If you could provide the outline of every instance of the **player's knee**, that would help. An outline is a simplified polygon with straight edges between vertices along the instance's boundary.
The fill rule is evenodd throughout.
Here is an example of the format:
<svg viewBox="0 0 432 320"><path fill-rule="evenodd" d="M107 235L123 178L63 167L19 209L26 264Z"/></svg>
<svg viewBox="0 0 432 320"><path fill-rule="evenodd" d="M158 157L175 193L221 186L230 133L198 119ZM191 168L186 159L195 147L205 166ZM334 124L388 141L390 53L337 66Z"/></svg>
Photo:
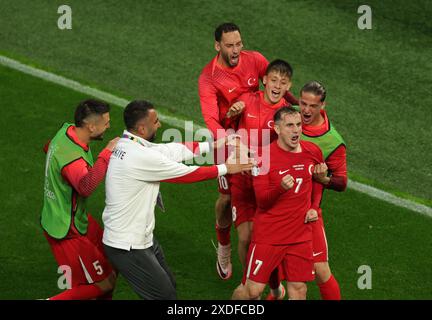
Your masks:
<svg viewBox="0 0 432 320"><path fill-rule="evenodd" d="M107 293L113 291L115 287L116 281L116 277L115 273L111 273L109 276L100 282L97 283L100 289L105 293Z"/></svg>
<svg viewBox="0 0 432 320"><path fill-rule="evenodd" d="M250 243L251 239L251 231L247 229L243 228L238 228L238 240L241 245L244 246L248 247Z"/></svg>
<svg viewBox="0 0 432 320"><path fill-rule="evenodd" d="M247 286L248 295L250 300L258 300L260 297L262 293L263 289L261 287L257 286Z"/></svg>
<svg viewBox="0 0 432 320"><path fill-rule="evenodd" d="M227 194L219 194L219 197L217 201L218 201L219 205L225 208L229 206L230 206L231 200L231 196Z"/></svg>
<svg viewBox="0 0 432 320"><path fill-rule="evenodd" d="M315 278L317 283L319 284L327 282L331 276L331 271L328 262L319 262L314 264L315 274Z"/></svg>
<svg viewBox="0 0 432 320"><path fill-rule="evenodd" d="M305 300L306 298L307 291L307 287L305 283L288 283L287 289L289 299L296 300Z"/></svg>
<svg viewBox="0 0 432 320"><path fill-rule="evenodd" d="M245 285L240 284L234 291L232 295L231 300L248 300L249 298L247 289Z"/></svg>

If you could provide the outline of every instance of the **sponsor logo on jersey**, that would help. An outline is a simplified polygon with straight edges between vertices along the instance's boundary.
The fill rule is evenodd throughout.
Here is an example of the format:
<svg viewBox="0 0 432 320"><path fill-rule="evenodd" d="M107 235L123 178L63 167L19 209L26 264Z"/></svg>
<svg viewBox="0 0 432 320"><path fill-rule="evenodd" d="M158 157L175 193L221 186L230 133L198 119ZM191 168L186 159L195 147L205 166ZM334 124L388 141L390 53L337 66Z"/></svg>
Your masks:
<svg viewBox="0 0 432 320"><path fill-rule="evenodd" d="M304 170L304 164L301 164L297 165L293 165L294 170L299 171Z"/></svg>

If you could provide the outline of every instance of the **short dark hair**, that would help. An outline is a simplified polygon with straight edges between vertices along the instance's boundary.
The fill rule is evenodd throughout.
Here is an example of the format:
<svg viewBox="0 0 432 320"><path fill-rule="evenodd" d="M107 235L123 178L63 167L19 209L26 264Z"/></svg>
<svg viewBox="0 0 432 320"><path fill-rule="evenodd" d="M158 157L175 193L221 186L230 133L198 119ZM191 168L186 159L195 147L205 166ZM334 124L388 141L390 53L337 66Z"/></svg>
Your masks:
<svg viewBox="0 0 432 320"><path fill-rule="evenodd" d="M286 105L279 108L274 115L273 119L275 124L276 123L279 122L285 114L296 114L296 113L300 114L300 112L298 108L291 106Z"/></svg>
<svg viewBox="0 0 432 320"><path fill-rule="evenodd" d="M102 115L110 111L110 107L108 103L99 100L93 99L88 99L80 102L75 111L74 119L76 127L82 127L85 121L89 116L96 115Z"/></svg>
<svg viewBox="0 0 432 320"><path fill-rule="evenodd" d="M144 100L134 100L129 103L126 107L123 114L124 120L125 125L128 130L135 129L138 121L148 116L149 110L155 109L152 103Z"/></svg>
<svg viewBox="0 0 432 320"><path fill-rule="evenodd" d="M281 59L277 59L273 61L267 66L266 73L267 76L270 72L277 72L284 76L286 76L291 80L293 74L293 70L290 64L287 62Z"/></svg>
<svg viewBox="0 0 432 320"><path fill-rule="evenodd" d="M216 28L214 33L215 39L215 41L220 42L223 34L224 33L232 32L237 31L240 33L241 33L239 27L235 24L231 22L227 22L229 23L224 23L220 25Z"/></svg>
<svg viewBox="0 0 432 320"><path fill-rule="evenodd" d="M325 101L326 97L326 90L324 86L320 83L317 81L310 81L304 85L300 91L300 95L304 92L306 92L314 94L315 96L319 96L321 97L320 101L323 102Z"/></svg>

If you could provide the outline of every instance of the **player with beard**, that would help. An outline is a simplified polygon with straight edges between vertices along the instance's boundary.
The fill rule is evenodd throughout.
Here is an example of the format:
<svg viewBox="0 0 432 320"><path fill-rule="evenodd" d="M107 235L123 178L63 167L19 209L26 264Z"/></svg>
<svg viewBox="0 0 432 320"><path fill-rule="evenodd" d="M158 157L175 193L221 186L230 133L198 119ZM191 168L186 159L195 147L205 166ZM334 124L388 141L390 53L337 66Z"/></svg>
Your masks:
<svg viewBox="0 0 432 320"><path fill-rule="evenodd" d="M41 219L41 224L56 260L59 266L69 266L71 278L66 277L69 289L49 299L52 300L70 300L103 298L110 299L115 283L115 274L105 255L102 245L102 229L86 210L86 200L104 179L111 154L119 138L111 140L94 163L89 144L91 140L102 140L104 133L109 126L110 121L108 104L95 100L86 100L79 104L75 112L75 124L65 123L45 147L47 153L45 173L44 192L44 202Z"/></svg>
<svg viewBox="0 0 432 320"><path fill-rule="evenodd" d="M138 295L144 299L176 299L175 279L167 264L161 247L153 234L155 226L155 206L160 200L159 186L161 182L178 183L189 183L212 179L228 173L232 174L247 171L252 168L252 164L247 161L243 164L229 161L225 164L199 167L186 165L180 162L191 159L196 155L210 152L210 150L226 143L226 138L211 143L153 143L157 131L161 125L155 107L147 101L137 100L129 103L124 110L124 120L126 129L111 157L106 179L106 205L103 213L104 231L103 239L104 247L108 257L116 269L130 284Z"/></svg>
<svg viewBox="0 0 432 320"><path fill-rule="evenodd" d="M224 23L217 27L214 34L215 41L214 46L218 53L203 69L199 79L199 94L202 114L208 129L216 140L227 135L227 129L237 129L237 121L226 116L229 109L241 94L259 90L259 80L263 79L269 62L263 55L256 51L243 50L243 44L239 27L233 23ZM232 274L230 233L232 221L229 175L219 177L219 197L215 203L216 229L218 243L216 268L220 277L225 280L230 278ZM225 162L226 153L217 153L216 164ZM287 91L286 97L287 101L294 104L299 102Z"/></svg>

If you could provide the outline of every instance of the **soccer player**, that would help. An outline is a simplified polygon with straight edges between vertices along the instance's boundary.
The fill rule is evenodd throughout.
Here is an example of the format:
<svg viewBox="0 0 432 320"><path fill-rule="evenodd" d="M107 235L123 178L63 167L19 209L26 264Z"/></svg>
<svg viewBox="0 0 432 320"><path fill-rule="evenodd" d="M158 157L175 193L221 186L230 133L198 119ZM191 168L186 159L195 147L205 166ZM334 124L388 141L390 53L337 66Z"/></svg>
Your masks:
<svg viewBox="0 0 432 320"><path fill-rule="evenodd" d="M310 141L318 145L321 149L324 155L325 163L317 167L313 178L323 184L325 188L337 191L345 191L347 184L346 146L343 139L329 120L325 111L326 90L323 85L316 81L312 81L305 84L300 92L300 107L302 116L303 128L302 139ZM316 280L323 300L341 300L340 288L337 281L331 272L328 261L328 249L322 216L320 211L320 217L313 230L314 237L313 241L314 251L314 266L316 274ZM327 168L329 175L326 174Z"/></svg>
<svg viewBox="0 0 432 320"><path fill-rule="evenodd" d="M259 79L263 80L268 63L267 59L258 52L243 50L243 44L239 27L232 23L223 23L215 29L215 48L218 53L203 69L199 79L199 94L202 114L208 129L216 140L226 135L226 130L231 128L236 129L237 123L230 118L226 116L229 109L240 95L246 92L256 92L259 88ZM232 274L230 232L232 221L230 198L229 176L220 176L219 181L219 197L215 203L216 229L218 244L217 252L218 256L216 264L218 274L224 280L229 279ZM288 92L286 97L290 103L298 104L297 100ZM223 163L224 159L215 159L217 163Z"/></svg>
<svg viewBox="0 0 432 320"><path fill-rule="evenodd" d="M237 134L239 134L242 144L248 146L248 148L256 154L263 145L268 145L278 137L273 128L273 117L276 111L283 106L288 104L284 97L285 93L290 89L293 70L291 66L285 61L281 60L275 60L268 65L263 81L265 87L264 91L249 92L241 95L238 100L229 110L229 117L235 117L241 113ZM231 201L233 216L233 221L238 233L238 251L240 260L243 267L245 267L246 255L249 247L253 221L256 209L255 196L252 181L252 176L248 175L237 174L231 176ZM237 103L241 103L242 107L237 107Z"/></svg>
<svg viewBox="0 0 432 320"><path fill-rule="evenodd" d="M322 183L325 188L337 191L345 191L347 183L346 145L343 139L330 122L324 108L325 107L326 91L323 85L316 81L310 81L304 85L300 92L300 97L299 102L302 118L303 127L302 140L311 141L320 147L324 155L325 163L317 166L314 172L314 179ZM321 209L319 212L319 220L313 226L313 246L314 266L316 274L316 282L319 288L322 300L341 300L339 284L331 272L328 261L328 249Z"/></svg>
<svg viewBox="0 0 432 320"><path fill-rule="evenodd" d="M259 299L272 271L280 265L287 280L287 291L290 299L305 299L307 289L306 282L314 280L312 237L312 225L318 218L318 212L321 199L322 184L315 182L312 177L315 166L324 162L321 150L313 143L300 140L302 130L301 117L300 113L292 107L285 106L279 109L274 116L274 128L278 136L277 140L270 145L269 171L256 177L253 182L258 209L255 215L252 239L248 253L248 265L245 271L246 287L239 287L234 291L233 299Z"/></svg>
<svg viewBox="0 0 432 320"><path fill-rule="evenodd" d="M69 266L71 278L66 280L71 288L49 299L52 300L70 300L104 298L110 299L115 283L115 274L104 253L102 246L102 230L95 220L87 213L86 204L87 199L104 179L110 156L119 138L112 139L94 162L89 144L93 140L102 140L105 132L110 125L109 105L103 102L95 100L85 100L78 105L75 112L75 124L65 123L50 142L45 146L46 158L44 189L44 202L41 218L41 224L56 260L59 266Z"/></svg>
<svg viewBox="0 0 432 320"><path fill-rule="evenodd" d="M103 238L104 247L108 257L117 270L122 274L141 298L150 300L157 299L176 299L175 279L167 264L161 247L153 235L155 224L154 208L159 198L159 188L160 182L180 183L189 183L211 179L229 173L238 173L252 169L252 163L229 163L204 167L188 166L180 163L185 160L192 159L194 155L208 152L219 145L220 139L212 144L206 143L189 143L185 145L179 143L157 144L152 142L155 138L158 129L161 125L156 111L153 105L146 101L131 101L124 110L124 120L126 129L111 157L107 173L106 184L106 204L103 214L103 219L105 228ZM225 143L225 137L221 142Z"/></svg>

